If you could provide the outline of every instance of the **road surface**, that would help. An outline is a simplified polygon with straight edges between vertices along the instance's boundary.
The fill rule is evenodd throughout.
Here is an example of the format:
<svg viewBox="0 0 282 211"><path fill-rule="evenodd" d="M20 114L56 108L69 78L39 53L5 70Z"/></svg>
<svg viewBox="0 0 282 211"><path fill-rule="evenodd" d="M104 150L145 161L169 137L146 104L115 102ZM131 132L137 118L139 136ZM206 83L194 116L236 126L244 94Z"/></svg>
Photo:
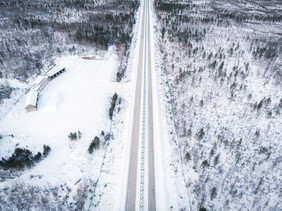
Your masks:
<svg viewBox="0 0 282 211"><path fill-rule="evenodd" d="M147 3L149 13L148 16L148 31L147 29L148 35L148 43L147 41L148 47L148 99L148 167L149 171L148 184L148 210L151 211L156 210L156 206L155 175L154 154L154 131L153 122L154 124L153 117L153 106L152 85L152 74L151 51L151 47L150 26L150 9L148 4Z"/></svg>
<svg viewBox="0 0 282 211"><path fill-rule="evenodd" d="M142 72L144 68L144 53L143 55L144 47L144 33L142 33L141 38L139 54L136 85L135 92L134 107L133 122L131 138L130 161L129 165L128 178L127 188L126 205L126 210L135 210L136 204L135 206L136 200L136 191L137 175L138 147L139 140L140 124L140 112L141 104L142 76ZM142 24L141 29L144 29L145 17L145 13L143 10Z"/></svg>
<svg viewBox="0 0 282 211"><path fill-rule="evenodd" d="M136 85L135 90L133 122L131 136L131 141L130 156L127 188L126 205L125 209L129 211L136 210L136 208L142 210L148 208L149 211L153 211L156 210L156 202L155 179L154 153L153 108L152 85L151 60L151 49L150 26L150 13L149 0L144 0L141 29L141 37L139 53ZM137 178L140 178L140 175L137 175L138 159L141 156L138 154L139 148L142 137L147 144L148 148L145 154L145 159L147 159L148 167L148 172L144 171L148 178L148 183L144 185L144 189L148 191L143 194L146 194L148 199L148 204L144 204L144 207L140 207L141 199L136 199L137 195L142 195L140 190L137 190ZM141 110L143 115L142 117L145 124L140 124ZM142 136L139 134L144 131L147 135ZM144 79L142 82L142 75ZM143 89L143 96L142 93L142 87Z"/></svg>

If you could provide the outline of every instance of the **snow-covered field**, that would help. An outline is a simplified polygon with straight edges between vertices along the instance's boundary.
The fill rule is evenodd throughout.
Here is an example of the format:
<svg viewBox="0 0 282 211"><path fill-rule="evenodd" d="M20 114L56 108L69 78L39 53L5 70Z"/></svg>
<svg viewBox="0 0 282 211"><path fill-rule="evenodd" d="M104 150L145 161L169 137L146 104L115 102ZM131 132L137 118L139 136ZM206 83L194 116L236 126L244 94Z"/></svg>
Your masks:
<svg viewBox="0 0 282 211"><path fill-rule="evenodd" d="M67 202L68 206L75 203L79 183L84 183L91 186L98 179L101 164L105 149L103 142L99 150L95 150L91 156L88 151L88 147L91 141L95 136L99 136L102 130L106 133L110 131L111 124L108 114L111 98L115 92L122 98L122 102L116 110L120 110L119 112L115 112L113 122L113 132L114 138L110 144L109 154L120 147L112 147L112 145L123 146L121 140L123 133L122 122L125 117L125 111L129 95L128 94L128 85L114 82L115 74L119 64L115 50L112 47L104 56L97 59L91 60L73 56L68 56L61 58L56 61L57 64L65 67L67 71L50 82L40 94L37 112L26 113L24 107L25 97L21 98L20 100L0 122L0 133L3 137L0 140L0 157L8 158L13 152L16 147L25 148L31 150L35 155L38 151L42 152L43 145L50 145L51 151L47 158L41 161L35 166L21 173L20 177L13 179L8 179L0 184L1 189L13 186L15 183L50 189L58 187L62 187L65 191L58 192L63 196L68 196ZM80 131L82 135L81 139L72 142L68 137L69 133ZM115 161L115 156L113 153L108 161L113 165L121 160ZM112 207L116 199L112 198L107 202ZM115 179L119 178L117 172L111 170L110 174L115 173ZM0 193L0 200L5 200L5 196ZM116 153L117 160L124 158ZM109 191L114 192L118 190L113 189ZM54 204L55 207L59 205Z"/></svg>
<svg viewBox="0 0 282 211"><path fill-rule="evenodd" d="M97 25L113 25L127 34L126 43L118 42L117 47L110 47L107 51L99 50L99 46L86 43L79 44L61 42L56 54L52 55L51 65L45 65L41 70L42 74L54 64L67 68L65 72L47 84L39 96L37 112L26 113L24 107L26 95L39 73L33 74L33 68L29 73L27 83L22 83L16 80L4 79L0 81L1 85L10 88L7 92L12 90L12 95L4 98L0 105L0 157L9 158L17 147L30 150L34 154L43 151L43 144L52 147L49 155L33 166L22 171L5 171L0 169L0 210L84 210L90 209L101 210L110 210L121 206L120 197L115 197L124 191L124 179L126 172L128 146L127 131L129 125L131 100L133 92L136 62L135 58L136 42L139 25L135 24L134 15L138 7L136 3L128 2L121 5L114 1L110 1L94 13L91 9L87 8L88 14L83 16L83 20L93 17L89 22L94 20ZM114 92L119 96L112 121L109 118L109 110ZM101 139L100 148L89 154L88 147L96 135ZM116 82L117 78L116 74L122 68L126 68L128 61L128 67L125 73L126 77L120 83ZM82 16L74 8L69 12L73 12L67 20L77 21ZM99 16L100 9L103 10L102 17L117 14L116 19L103 21L103 17L97 21L95 18ZM81 138L71 141L68 134L81 131ZM104 140L109 132L112 138L108 141ZM129 47L128 52L124 52L124 47ZM130 36L133 36L133 43L129 45L131 40ZM116 21L121 21L121 28ZM138 11L135 19L139 19ZM72 27L72 34L76 28ZM97 1L91 8L96 6ZM69 48L68 52L64 50Z"/></svg>

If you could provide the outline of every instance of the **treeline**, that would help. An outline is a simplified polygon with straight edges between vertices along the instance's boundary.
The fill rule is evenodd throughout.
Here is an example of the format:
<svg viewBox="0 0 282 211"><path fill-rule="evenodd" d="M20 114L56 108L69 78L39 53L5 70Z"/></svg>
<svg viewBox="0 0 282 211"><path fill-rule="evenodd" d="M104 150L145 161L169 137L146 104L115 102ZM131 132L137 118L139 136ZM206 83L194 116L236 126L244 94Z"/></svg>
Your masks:
<svg viewBox="0 0 282 211"><path fill-rule="evenodd" d="M96 17L89 18L89 21L81 23L75 33L75 38L79 41L84 41L94 43L102 48L107 49L111 45L115 44L119 46L124 45L127 49L131 42L132 34L132 27L135 22L134 15L134 11L129 14L124 14L120 13L115 15L111 14L113 13L103 14L103 18L99 17L101 23L92 25L91 23L97 23Z"/></svg>
<svg viewBox="0 0 282 211"><path fill-rule="evenodd" d="M173 10L179 10L186 9L190 9L190 5L188 4L178 4L167 2L163 2L159 0L157 1L155 1L155 5L158 10L162 10L167 12L171 12Z"/></svg>
<svg viewBox="0 0 282 211"><path fill-rule="evenodd" d="M31 151L27 149L21 148L17 148L15 149L13 154L7 159L6 159L2 157L2 161L0 161L0 167L1 167L5 170L11 169L22 170L27 167L29 168L33 166L44 158L50 153L51 149L48 145L44 145L43 148L43 153L39 152L35 155L33 155Z"/></svg>
<svg viewBox="0 0 282 211"><path fill-rule="evenodd" d="M24 1L20 0L2 0L0 3L0 8L3 7L17 8L26 9L36 9L44 7L44 8L49 9L54 9L59 10L65 7L77 9L87 9L87 8L92 6L93 7L97 1L91 0L65 0L59 1L55 0L41 1L34 1L28 0Z"/></svg>
<svg viewBox="0 0 282 211"><path fill-rule="evenodd" d="M237 22L254 21L271 22L281 22L282 20L282 15L271 15L259 14L261 15L255 14L242 14L235 12L233 13L229 12L225 12L217 15L217 19L228 19L233 20Z"/></svg>

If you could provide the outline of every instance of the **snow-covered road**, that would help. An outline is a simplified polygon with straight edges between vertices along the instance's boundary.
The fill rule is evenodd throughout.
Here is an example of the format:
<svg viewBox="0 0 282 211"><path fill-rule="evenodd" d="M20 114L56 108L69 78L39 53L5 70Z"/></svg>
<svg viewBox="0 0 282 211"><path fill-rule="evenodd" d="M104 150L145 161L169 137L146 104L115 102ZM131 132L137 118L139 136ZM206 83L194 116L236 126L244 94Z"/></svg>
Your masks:
<svg viewBox="0 0 282 211"><path fill-rule="evenodd" d="M133 120L132 122L130 158L127 189L126 206L126 210L142 209L156 210L155 172L154 149L154 126L152 80L152 60L151 45L150 20L150 9L148 0L142 3L142 8L143 12L141 30L138 32L141 38L139 47L138 64L136 84L135 92Z"/></svg>
<svg viewBox="0 0 282 211"><path fill-rule="evenodd" d="M141 36L141 41L139 47L138 64L136 84L135 93L134 104L134 108L132 118L132 126L130 152L130 162L128 172L127 192L126 197L126 210L135 210L136 194L137 172L138 151L138 147L140 127L140 115L141 101L142 79L143 64L144 56L144 33L142 33ZM144 29L144 20L145 15L144 11L143 11L141 28Z"/></svg>
<svg viewBox="0 0 282 211"><path fill-rule="evenodd" d="M134 106L131 117L132 127L130 131L130 144L128 177L125 206L125 210L168 210L170 206L177 207L177 195L175 191L173 173L169 167L171 163L171 155L169 149L166 125L165 113L162 97L160 82L157 75L155 67L156 63L155 56L155 36L153 27L156 25L153 13L153 5L151 1L146 0L141 2L142 14L141 25L138 29L138 39L136 47L138 52L134 58L138 64L136 68L137 71L136 76ZM168 153L164 157L164 153Z"/></svg>

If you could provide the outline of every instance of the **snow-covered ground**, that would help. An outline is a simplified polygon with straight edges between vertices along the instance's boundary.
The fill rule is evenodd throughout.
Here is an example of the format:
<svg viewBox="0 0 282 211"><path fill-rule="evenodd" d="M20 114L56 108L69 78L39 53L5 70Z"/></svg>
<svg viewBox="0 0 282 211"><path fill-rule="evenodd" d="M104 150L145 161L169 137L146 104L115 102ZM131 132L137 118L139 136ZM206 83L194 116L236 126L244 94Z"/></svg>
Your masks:
<svg viewBox="0 0 282 211"><path fill-rule="evenodd" d="M104 56L94 60L71 56L67 56L57 60L56 64L65 67L67 71L50 82L40 94L37 112L26 113L24 108L25 98L24 96L8 113L0 122L0 133L3 137L0 141L0 157L8 158L13 152L16 147L26 148L30 150L35 154L39 151L42 152L43 145L50 145L51 151L47 158L41 161L35 166L30 169L23 171L20 176L13 179L8 179L0 184L0 189L11 187L17 183L38 187L45 189L51 189L57 187L65 187L65 193L60 193L68 197L67 204L74 203L78 188L83 182L91 186L97 179L104 154L105 146L103 143L99 150L94 150L92 155L88 153L88 148L91 141L95 136L99 136L102 130L106 133L110 131L111 123L108 116L108 110L110 106L110 100L115 92L122 98L122 102L114 116L112 129L114 137L110 144L108 151L108 157L109 169L114 165L118 166L102 174L104 178L103 183L110 183L114 186L118 187L120 171L119 163L122 162L123 157L116 151L124 147L122 136L124 132L123 122L125 118L127 103L130 99L130 96L128 84L113 82L119 64L114 47L110 49ZM116 199L108 194L104 203L106 204L100 204L100 209L113 207ZM82 137L80 140L72 141L68 138L69 133L81 131ZM100 195L106 190L98 189L96 195ZM120 190L116 188L109 191L115 193ZM4 196L0 194L2 201Z"/></svg>
<svg viewBox="0 0 282 211"><path fill-rule="evenodd" d="M173 119L169 117L171 113L171 109L167 104L168 94L167 83L164 74L162 53L161 50L163 45L160 40L161 34L159 27L159 23L156 14L152 1L151 6L152 11L151 24L152 29L150 35L154 40L151 47L154 57L152 63L154 64L152 74L153 77L154 111L155 144L155 154L156 180L156 188L157 206L159 210L181 210L189 207L189 199L182 174L180 156L177 145L176 147L171 143L171 139L176 140L177 138L174 130Z"/></svg>
<svg viewBox="0 0 282 211"><path fill-rule="evenodd" d="M165 92L167 114L171 151L175 160L172 164L175 172L180 172L178 152L180 146L184 167L185 177L193 211L202 208L209 210L281 210L279 183L281 183L281 119L282 97L281 86L281 36L276 33L277 28L281 30L281 20L272 21L273 15L269 15L270 11L274 14L281 9L281 3L277 5L275 12L266 6L262 11L252 7L248 9L262 18L253 18L250 12L244 13L247 9L243 1L193 1L193 3L185 3L181 6L167 0L166 4L159 4L158 11L158 30L160 42L159 49L163 56L163 63L160 63L160 74ZM181 176L175 186L184 189ZM249 1L258 2L262 5L271 1ZM188 209L188 202L182 205ZM171 86L168 91L166 82ZM273 0L270 4L275 5ZM168 73L166 77L165 68ZM240 10L236 9L238 5Z"/></svg>
<svg viewBox="0 0 282 211"><path fill-rule="evenodd" d="M281 64L281 55L276 55L277 59L267 63L256 56L260 48L258 41L250 42L267 28L253 30L254 36L248 32L254 24L248 23L242 25L234 20L216 24L210 18L208 23L197 25L194 21L203 21L200 16L207 17L205 12L216 10L211 1L195 1L192 9L177 11L189 19L176 18L176 13L168 16L163 12L163 20L153 14L151 18L151 42L153 70L153 87L155 150L156 200L157 210L174 210L189 209L190 199L193 210L205 207L213 210L220 209L267 208L272 209L279 208L279 186L282 177L276 172L281 172L281 121L279 117L282 106L281 93ZM24 107L26 92L30 87L15 80L0 81L16 89L10 99L4 101L0 108L0 157L9 158L16 147L30 149L35 155L45 144L51 147L50 154L30 169L9 174L0 172L0 196L0 210L18 209L53 210L78 210L90 208L94 210L123 210L125 201L130 147L130 133L132 122L133 106L140 42L142 3L137 13L126 78L120 83L115 82L117 70L120 64L116 50L113 46L105 54L84 56L64 56L56 60L56 64L65 67L67 71L50 82L40 94L37 112L26 113ZM102 138L101 131L114 133L109 145L103 140L99 149L89 155L88 146L95 136ZM108 115L111 99L115 92L122 98L115 111L112 123ZM82 138L72 142L68 137L69 133L81 131ZM281 27L281 22L269 26L274 35ZM185 24L193 31L181 31ZM171 26L164 25L166 16L170 22ZM170 34L177 31L181 32L175 38ZM163 26L167 27L161 40ZM187 40L184 46L183 42L183 36ZM168 77L164 72L166 67L168 71ZM259 70L265 69L264 74ZM194 36L200 40L190 38Z"/></svg>
<svg viewBox="0 0 282 211"><path fill-rule="evenodd" d="M4 99L0 106L0 156L6 159L11 156L16 147L29 149L34 154L43 151L43 144L52 147L49 155L30 169L22 171L8 173L0 169L0 210L4 209L69 210L78 210L91 208L97 210L111 210L121 206L121 197L117 197L123 191L127 165L129 141L127 137L131 112L131 101L135 85L135 69L137 60L134 51L138 52L137 34L139 30L140 9L136 16L137 23L133 30L133 39L129 52L131 52L125 78L121 83L116 83L116 74L122 62L120 56L123 52L122 48L117 50L112 46L105 52L90 46L85 51L78 45L74 45L72 49L82 49L82 51L72 51L72 55L78 54L82 56L69 56L51 55L60 58L55 61L56 65L66 68L66 72L49 82L40 94L37 112L26 113L24 107L26 94L36 79L36 74L30 77L27 84L21 83L16 80L0 81L2 85L8 83L13 89L11 99ZM117 105L114 114L112 123L108 116L111 99L114 93L117 93L122 103ZM100 148L89 155L88 147L95 136L99 136L102 141ZM72 142L67 136L72 132L81 131L82 138ZM112 132L112 138L108 146L104 140L101 131ZM126 9L126 3L121 7L127 12L134 13ZM64 43L60 43L62 48L66 47ZM94 55L84 56L88 53ZM131 23L135 23L131 18Z"/></svg>

